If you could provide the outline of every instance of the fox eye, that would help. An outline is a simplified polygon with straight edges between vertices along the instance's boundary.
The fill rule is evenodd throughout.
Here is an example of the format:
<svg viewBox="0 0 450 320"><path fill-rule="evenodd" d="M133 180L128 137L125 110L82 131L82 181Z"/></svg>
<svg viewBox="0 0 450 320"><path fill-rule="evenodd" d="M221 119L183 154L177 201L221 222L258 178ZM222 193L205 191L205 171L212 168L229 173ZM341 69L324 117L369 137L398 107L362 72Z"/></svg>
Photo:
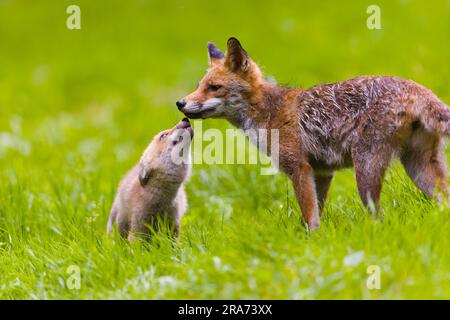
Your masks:
<svg viewBox="0 0 450 320"><path fill-rule="evenodd" d="M164 139L168 134L166 133L164 133L160 135L160 140Z"/></svg>
<svg viewBox="0 0 450 320"><path fill-rule="evenodd" d="M217 91L222 87L221 85L213 84L209 84L208 87L209 90L212 91Z"/></svg>

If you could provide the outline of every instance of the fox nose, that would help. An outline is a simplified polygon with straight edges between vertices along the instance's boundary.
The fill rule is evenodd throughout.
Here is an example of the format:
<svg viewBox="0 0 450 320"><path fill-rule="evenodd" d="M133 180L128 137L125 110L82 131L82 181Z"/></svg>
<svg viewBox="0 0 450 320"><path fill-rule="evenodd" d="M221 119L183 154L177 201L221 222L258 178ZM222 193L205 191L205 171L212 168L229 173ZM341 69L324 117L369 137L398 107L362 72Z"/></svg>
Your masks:
<svg viewBox="0 0 450 320"><path fill-rule="evenodd" d="M176 104L179 110L180 110L186 105L186 101L182 100L180 100L176 102Z"/></svg>
<svg viewBox="0 0 450 320"><path fill-rule="evenodd" d="M187 118L183 118L177 125L176 127L179 129L182 129L187 128L191 126L190 122Z"/></svg>

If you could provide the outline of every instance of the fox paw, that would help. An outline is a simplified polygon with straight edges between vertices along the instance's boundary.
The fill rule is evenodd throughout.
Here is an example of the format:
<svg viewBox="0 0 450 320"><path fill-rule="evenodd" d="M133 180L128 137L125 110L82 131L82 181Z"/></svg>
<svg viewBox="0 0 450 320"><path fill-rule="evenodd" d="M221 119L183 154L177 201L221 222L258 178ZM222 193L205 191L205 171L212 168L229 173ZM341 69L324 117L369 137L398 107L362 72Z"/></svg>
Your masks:
<svg viewBox="0 0 450 320"><path fill-rule="evenodd" d="M314 220L310 222L309 221L306 225L308 233L309 232L315 231L320 227L320 223L319 220Z"/></svg>

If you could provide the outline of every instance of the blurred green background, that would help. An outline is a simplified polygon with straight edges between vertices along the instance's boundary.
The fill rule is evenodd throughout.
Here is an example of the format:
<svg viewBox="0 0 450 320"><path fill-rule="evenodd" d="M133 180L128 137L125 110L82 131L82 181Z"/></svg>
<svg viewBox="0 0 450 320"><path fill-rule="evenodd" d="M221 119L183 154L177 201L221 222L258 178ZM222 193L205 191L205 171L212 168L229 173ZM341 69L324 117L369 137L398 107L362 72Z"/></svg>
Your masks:
<svg viewBox="0 0 450 320"><path fill-rule="evenodd" d="M352 171L340 172L334 181L321 230L311 235L305 233L290 185L284 175L260 176L258 167L247 165L196 165L187 188L191 208L184 220L181 241L175 248L162 238L158 247L132 246L104 237L105 224L117 184L126 171L135 163L154 134L173 125L182 117L173 102L194 90L207 66L206 43L211 40L224 50L227 38L235 35L267 75L274 76L279 83L308 87L320 83L337 81L359 75L394 75L413 79L431 89L446 103L450 103L450 1L215 1L26 1L0 0L0 298L25 298L446 298L450 297L450 273L448 208L423 198L397 166L389 173L383 195L386 220L375 220L360 206ZM381 265L383 271L382 289L373 291L366 289L366 267L371 264ZM69 290L66 285L67 267L73 264L81 267L82 285L80 290ZM66 9L71 3L81 7L81 30L68 30ZM367 6L377 4L381 10L381 31L366 28ZM204 128L228 128L223 120L209 120L203 123Z"/></svg>

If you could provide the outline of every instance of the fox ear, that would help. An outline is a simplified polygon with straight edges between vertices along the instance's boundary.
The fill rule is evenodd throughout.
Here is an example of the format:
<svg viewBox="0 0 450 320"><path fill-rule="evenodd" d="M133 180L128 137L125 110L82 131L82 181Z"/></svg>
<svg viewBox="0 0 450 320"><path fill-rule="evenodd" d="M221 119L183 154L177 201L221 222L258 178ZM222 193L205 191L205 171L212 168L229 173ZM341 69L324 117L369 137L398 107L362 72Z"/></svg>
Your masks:
<svg viewBox="0 0 450 320"><path fill-rule="evenodd" d="M225 56L224 53L214 44L212 42L208 42L207 46L208 50L208 57L210 66L221 60L226 57Z"/></svg>
<svg viewBox="0 0 450 320"><path fill-rule="evenodd" d="M228 39L227 46L227 52L226 56L225 65L231 70L235 72L240 71L247 71L249 66L249 57L246 51L242 47L240 43L236 38L233 37Z"/></svg>
<svg viewBox="0 0 450 320"><path fill-rule="evenodd" d="M139 177L138 175L139 181L142 187L145 187L152 175L152 170L147 168L144 165L140 164L139 167Z"/></svg>

